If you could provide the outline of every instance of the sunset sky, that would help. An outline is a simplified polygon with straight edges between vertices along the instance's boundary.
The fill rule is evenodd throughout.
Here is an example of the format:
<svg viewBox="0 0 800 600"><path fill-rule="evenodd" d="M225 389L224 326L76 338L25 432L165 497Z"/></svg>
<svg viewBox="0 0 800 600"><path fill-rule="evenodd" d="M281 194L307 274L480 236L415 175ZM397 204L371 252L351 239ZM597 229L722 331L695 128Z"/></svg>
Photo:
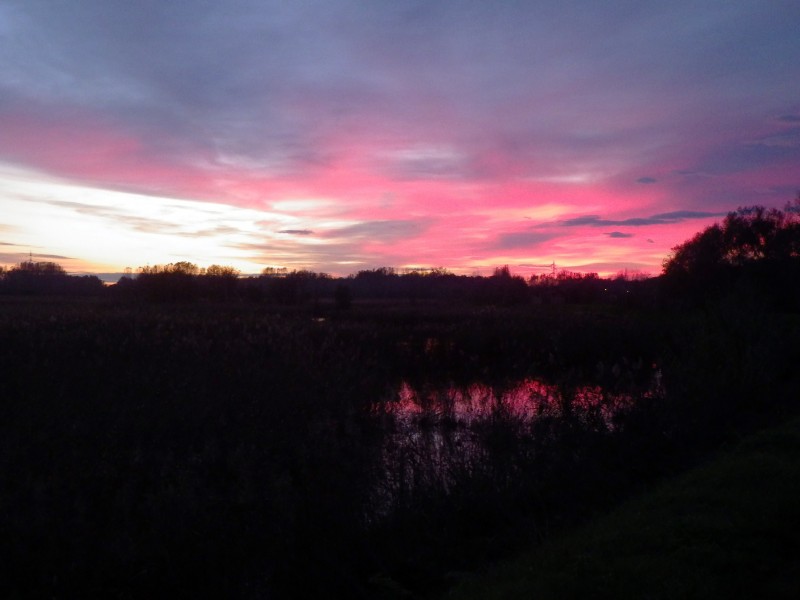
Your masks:
<svg viewBox="0 0 800 600"><path fill-rule="evenodd" d="M254 274L269 266L347 274L374 267L444 267L459 273L487 273L506 263L514 274L542 273L548 266L611 275L623 269L657 275L669 249L743 204L782 207L800 191L800 4L797 0L425 1L383 0L256 1L4 0L0 3L0 266L28 259L57 261L71 272L120 273L126 268L188 260L202 266L223 263Z"/></svg>

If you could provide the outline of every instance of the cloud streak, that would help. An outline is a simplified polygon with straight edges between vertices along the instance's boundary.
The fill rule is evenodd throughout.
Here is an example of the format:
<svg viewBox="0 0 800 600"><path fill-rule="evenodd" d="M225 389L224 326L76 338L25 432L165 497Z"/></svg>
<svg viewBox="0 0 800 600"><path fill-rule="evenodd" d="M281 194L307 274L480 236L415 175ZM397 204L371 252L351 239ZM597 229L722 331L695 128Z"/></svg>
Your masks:
<svg viewBox="0 0 800 600"><path fill-rule="evenodd" d="M286 229L280 230L277 232L281 234L296 235L303 236L311 235L314 233L312 230L304 229Z"/></svg>
<svg viewBox="0 0 800 600"><path fill-rule="evenodd" d="M568 227L585 226L592 227L625 226L638 227L660 225L670 225L690 220L706 219L717 217L724 217L727 213L718 213L699 211L691 211L685 210L657 214L646 217L633 217L620 220L604 219L597 215L589 215L571 218L560 222L559 224Z"/></svg>

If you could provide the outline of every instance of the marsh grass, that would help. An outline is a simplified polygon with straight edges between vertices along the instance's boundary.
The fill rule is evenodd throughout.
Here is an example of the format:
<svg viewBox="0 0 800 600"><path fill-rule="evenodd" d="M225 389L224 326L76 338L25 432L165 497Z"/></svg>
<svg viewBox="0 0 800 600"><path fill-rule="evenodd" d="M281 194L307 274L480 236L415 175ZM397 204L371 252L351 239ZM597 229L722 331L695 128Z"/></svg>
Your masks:
<svg viewBox="0 0 800 600"><path fill-rule="evenodd" d="M472 571L598 512L636 490L686 465L742 425L741 415L767 412L797 384L791 362L799 357L769 340L797 338L797 320L766 316L760 325L729 329L735 315L696 328L695 315L667 314L614 307L527 307L483 309L457 305L386 305L323 311L319 307L278 309L245 302L154 305L96 300L4 299L0 303L0 528L6 541L0 557L0 590L5 597L138 597L147 595L253 597L426 597L446 591L457 573ZM460 454L460 460L432 462L433 453L416 450L394 463L406 488L388 511L375 486L387 485L384 447L396 431L375 415L375 401L387 401L401 380L420 387L481 385L500 391L525 377L543 377L564 391L559 412L524 421L502 404L471 431L483 451ZM589 384L611 391L643 388L653 363L663 364L667 397L642 395L609 426L601 410L587 411L575 391ZM406 435L426 435L440 426L441 441L457 457L459 426L450 403ZM712 371L714 379L732 373L737 378L720 393L718 380L706 378L709 348L726 367ZM770 402L747 402L768 385Z"/></svg>

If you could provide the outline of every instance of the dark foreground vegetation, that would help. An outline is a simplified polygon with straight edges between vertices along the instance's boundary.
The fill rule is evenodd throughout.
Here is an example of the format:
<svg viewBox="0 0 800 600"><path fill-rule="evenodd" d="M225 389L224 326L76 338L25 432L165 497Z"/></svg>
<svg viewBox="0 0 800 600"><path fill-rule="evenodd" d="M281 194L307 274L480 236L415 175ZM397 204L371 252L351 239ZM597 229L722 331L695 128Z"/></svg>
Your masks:
<svg viewBox="0 0 800 600"><path fill-rule="evenodd" d="M110 288L74 281L59 268L30 262L0 274L0 534L0 592L5 597L298 597L397 598L434 597L481 567L590 517L657 480L691 466L716 447L755 428L796 413L800 353L799 234L795 205L783 211L742 210L675 250L661 277L638 281L566 275L526 282L501 268L490 278L461 278L444 272L397 274L387 268L340 280L312 273L269 273L245 280L221 266L202 273L187 262L148 269ZM463 397L486 388L487 407L466 410ZM520 388L530 396L519 409Z"/></svg>
<svg viewBox="0 0 800 600"><path fill-rule="evenodd" d="M530 598L541 600L624 599L647 598L654 600L690 599L719 600L763 598L793 600L800 597L800 504L800 418L762 431L723 451L704 464L629 501L604 516L516 558L486 576L469 579L446 597L453 600L486 599L506 600Z"/></svg>

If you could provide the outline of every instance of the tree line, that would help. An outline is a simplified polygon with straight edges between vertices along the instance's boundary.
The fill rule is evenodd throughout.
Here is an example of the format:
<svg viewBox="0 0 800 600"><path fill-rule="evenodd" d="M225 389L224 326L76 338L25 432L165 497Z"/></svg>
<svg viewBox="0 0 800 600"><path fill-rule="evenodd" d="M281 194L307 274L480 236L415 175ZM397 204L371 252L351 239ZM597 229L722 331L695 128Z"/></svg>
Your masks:
<svg viewBox="0 0 800 600"><path fill-rule="evenodd" d="M631 306L702 305L725 295L749 290L782 309L797 309L800 304L800 196L782 210L757 206L740 208L678 246L664 260L662 273L656 277L619 275L602 279L595 273L582 274L565 270L526 278L513 274L507 266L496 268L491 276L457 275L442 268L400 271L390 267L364 270L343 278L308 270L291 270L267 267L257 276L244 276L234 267L218 265L202 268L188 261L140 267L135 274L123 276L115 285L105 287L96 276L70 276L57 263L28 261L9 269L0 268L0 293L23 295L111 295L117 298L161 302L183 302L203 299L253 301L285 306L331 305L344 310L355 301L458 302L495 307L542 303L621 304Z"/></svg>
<svg viewBox="0 0 800 600"><path fill-rule="evenodd" d="M696 305L708 304L732 293L757 295L761 300L777 308L796 310L800 309L800 193L794 202L786 205L783 210L766 208L762 206L744 207L729 213L721 223L715 223L674 248L663 264L662 287L664 296L685 303Z"/></svg>
<svg viewBox="0 0 800 600"><path fill-rule="evenodd" d="M159 302L182 302L200 300L235 300L259 302L285 306L332 305L342 310L359 301L384 302L463 302L481 305L511 306L532 303L547 303L616 301L645 285L646 279L627 277L624 273L609 279L600 278L596 273L582 274L565 270L549 275L534 275L527 279L512 273L508 266L497 267L491 276L457 275L442 268L401 272L390 267L363 270L346 277L335 277L321 272L267 268L258 276L244 276L234 267L214 265L203 269L188 261L142 267L134 274L125 275L115 284L106 287L97 276L71 276L57 263L28 261L9 269L0 268L0 294L17 295L101 295L124 299Z"/></svg>
<svg viewBox="0 0 800 600"><path fill-rule="evenodd" d="M79 296L96 295L103 292L103 283L98 277L93 275L77 276L68 275L61 265L50 261L38 262L32 260L22 262L15 267L7 268L0 266L0 293L14 295L56 295Z"/></svg>

